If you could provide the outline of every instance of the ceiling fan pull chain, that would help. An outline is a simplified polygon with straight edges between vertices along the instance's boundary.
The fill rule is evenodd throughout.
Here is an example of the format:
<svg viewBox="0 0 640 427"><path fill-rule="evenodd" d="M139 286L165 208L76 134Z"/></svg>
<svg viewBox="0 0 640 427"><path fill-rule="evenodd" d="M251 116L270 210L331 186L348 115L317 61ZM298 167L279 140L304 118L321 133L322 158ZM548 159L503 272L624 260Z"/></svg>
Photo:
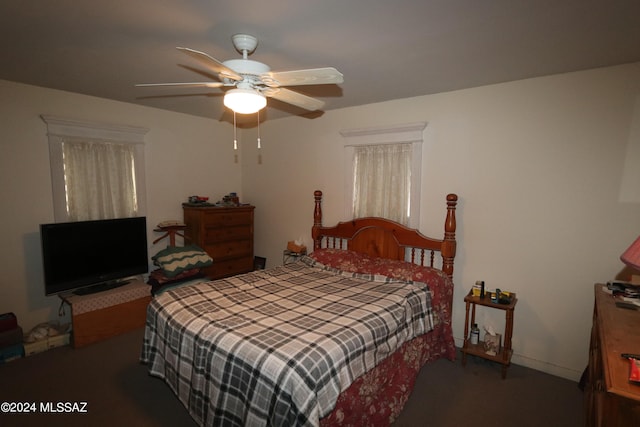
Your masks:
<svg viewBox="0 0 640 427"><path fill-rule="evenodd" d="M260 114L258 110L257 115L258 120L257 127L258 136L257 139L257 148L260 149L261 149L260 129Z"/></svg>
<svg viewBox="0 0 640 427"><path fill-rule="evenodd" d="M237 139L236 122L236 113L234 110L233 114L234 122L234 150L237 150L238 146L237 145Z"/></svg>

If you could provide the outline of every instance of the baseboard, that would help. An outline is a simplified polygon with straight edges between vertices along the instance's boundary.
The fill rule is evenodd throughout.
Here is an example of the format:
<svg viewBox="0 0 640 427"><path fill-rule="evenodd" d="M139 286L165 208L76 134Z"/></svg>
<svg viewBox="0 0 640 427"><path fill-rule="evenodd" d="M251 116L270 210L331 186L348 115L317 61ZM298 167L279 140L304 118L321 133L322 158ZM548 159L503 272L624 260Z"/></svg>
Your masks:
<svg viewBox="0 0 640 427"><path fill-rule="evenodd" d="M577 382L580 380L583 370L586 366L579 370L560 366L547 362L527 357L523 355L514 352L511 361L514 364L537 370L545 373ZM454 338L455 343L457 348L462 348L463 344L463 339Z"/></svg>
<svg viewBox="0 0 640 427"><path fill-rule="evenodd" d="M523 366L563 378L573 381L578 382L583 372L583 370L576 371L576 370L533 359L514 353L512 359L512 363Z"/></svg>

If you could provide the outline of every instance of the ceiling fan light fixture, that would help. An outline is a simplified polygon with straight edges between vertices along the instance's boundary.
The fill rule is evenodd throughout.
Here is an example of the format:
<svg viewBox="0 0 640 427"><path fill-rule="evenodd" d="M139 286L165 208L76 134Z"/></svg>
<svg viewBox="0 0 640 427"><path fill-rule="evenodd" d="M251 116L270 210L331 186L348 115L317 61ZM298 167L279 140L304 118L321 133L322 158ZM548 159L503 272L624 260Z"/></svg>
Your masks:
<svg viewBox="0 0 640 427"><path fill-rule="evenodd" d="M309 111L317 111L323 108L325 102L284 87L286 86L318 85L327 84L339 84L343 82L343 76L339 71L332 67L273 72L269 66L261 62L248 59L258 44L257 37L245 34L235 34L232 39L235 49L242 53L242 59L230 59L222 62L203 52L184 47L177 47L178 50L198 61L217 75L218 82L153 83L136 85L136 86L181 87L208 87L212 88L231 87L236 87L227 91L224 97L224 105L235 113L246 114L254 114L266 106L266 96Z"/></svg>
<svg viewBox="0 0 640 427"><path fill-rule="evenodd" d="M224 105L233 111L240 114L252 114L257 112L266 106L266 97L257 91L252 89L236 88L227 91L224 97Z"/></svg>

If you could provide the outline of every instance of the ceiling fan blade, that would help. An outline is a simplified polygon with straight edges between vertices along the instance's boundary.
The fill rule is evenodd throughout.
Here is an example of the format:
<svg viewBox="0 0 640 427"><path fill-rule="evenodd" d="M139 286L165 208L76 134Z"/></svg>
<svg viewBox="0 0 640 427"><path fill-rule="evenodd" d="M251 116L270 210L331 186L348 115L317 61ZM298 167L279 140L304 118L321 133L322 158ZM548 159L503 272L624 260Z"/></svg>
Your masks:
<svg viewBox="0 0 640 427"><path fill-rule="evenodd" d="M283 88L267 88L262 92L265 96L274 98L286 103L291 104L310 111L320 110L325 104L323 101L298 93L294 91Z"/></svg>
<svg viewBox="0 0 640 427"><path fill-rule="evenodd" d="M160 83L138 84L134 85L137 87L203 87L216 88L221 87L226 85L221 82L190 82L188 83Z"/></svg>
<svg viewBox="0 0 640 427"><path fill-rule="evenodd" d="M343 76L339 71L332 67L278 72L270 72L262 74L261 78L264 84L270 87L325 84L338 84L344 81Z"/></svg>
<svg viewBox="0 0 640 427"><path fill-rule="evenodd" d="M177 47L177 49L201 62L201 63L217 73L223 78L228 78L232 80L241 81L243 80L243 77L230 68L226 66L221 62L205 53L188 48L181 47Z"/></svg>

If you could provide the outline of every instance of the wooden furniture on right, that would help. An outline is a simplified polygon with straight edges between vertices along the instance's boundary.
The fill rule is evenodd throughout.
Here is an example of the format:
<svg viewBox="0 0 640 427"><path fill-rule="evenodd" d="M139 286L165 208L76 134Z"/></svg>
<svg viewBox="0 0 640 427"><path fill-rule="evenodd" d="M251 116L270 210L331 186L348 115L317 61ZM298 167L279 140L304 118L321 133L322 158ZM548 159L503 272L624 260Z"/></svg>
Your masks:
<svg viewBox="0 0 640 427"><path fill-rule="evenodd" d="M183 209L185 228L185 244L195 244L204 250L213 260L213 265L202 270L210 279L216 279L252 271L254 266L254 206L226 207L217 207L213 206L199 207L188 206L184 205Z"/></svg>
<svg viewBox="0 0 640 427"><path fill-rule="evenodd" d="M629 381L629 360L620 356L624 353L640 355L640 311L616 307L616 298L604 291L602 284L595 284L595 300L585 392L587 426L640 426L640 384Z"/></svg>
<svg viewBox="0 0 640 427"><path fill-rule="evenodd" d="M515 306L517 302L516 294L511 292L511 302L508 304L493 303L488 294L483 298L474 295L470 292L464 299L466 306L466 310L464 340L462 351L462 364L466 366L466 357L469 354L497 362L502 364L502 378L505 379L507 369L510 365L511 359L513 353L512 348L513 319ZM476 305L484 306L491 308L504 310L506 315L506 320L504 338L504 344L500 350L494 355L487 354L484 347L484 342L481 341L477 344L471 344L469 333L469 326L475 323ZM469 319L469 311L471 305L473 313Z"/></svg>

